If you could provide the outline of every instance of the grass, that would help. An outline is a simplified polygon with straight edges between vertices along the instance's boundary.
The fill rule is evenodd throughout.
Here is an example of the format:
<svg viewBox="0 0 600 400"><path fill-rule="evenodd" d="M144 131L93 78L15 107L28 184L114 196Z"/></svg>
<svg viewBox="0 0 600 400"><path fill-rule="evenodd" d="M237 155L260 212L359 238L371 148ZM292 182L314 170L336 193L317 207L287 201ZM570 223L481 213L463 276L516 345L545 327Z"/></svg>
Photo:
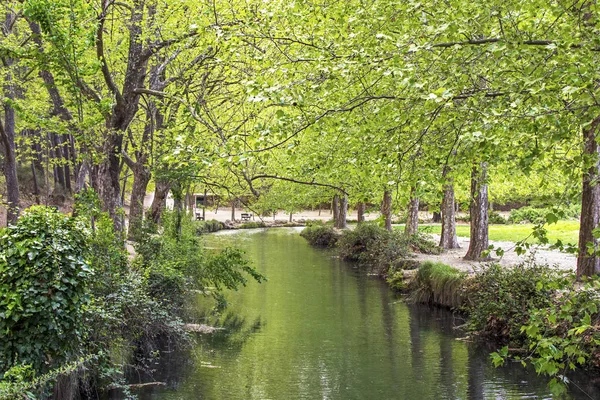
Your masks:
<svg viewBox="0 0 600 400"><path fill-rule="evenodd" d="M489 225L489 239L493 241L501 241L516 242L527 238L532 232L533 224L509 224L505 225ZM577 244L579 231L579 221L565 220L545 227L548 231L548 238L552 244L560 239L563 243ZM437 234L441 233L441 224L420 224L420 231L428 233ZM457 236L462 237L470 237L470 229L469 225L463 224L457 224ZM531 243L535 241L531 236L527 241Z"/></svg>
<svg viewBox="0 0 600 400"><path fill-rule="evenodd" d="M413 299L419 302L431 303L454 308L460 307L462 303L461 290L466 274L448 265L436 262L426 261L420 267L417 271L416 278L417 289L413 294Z"/></svg>

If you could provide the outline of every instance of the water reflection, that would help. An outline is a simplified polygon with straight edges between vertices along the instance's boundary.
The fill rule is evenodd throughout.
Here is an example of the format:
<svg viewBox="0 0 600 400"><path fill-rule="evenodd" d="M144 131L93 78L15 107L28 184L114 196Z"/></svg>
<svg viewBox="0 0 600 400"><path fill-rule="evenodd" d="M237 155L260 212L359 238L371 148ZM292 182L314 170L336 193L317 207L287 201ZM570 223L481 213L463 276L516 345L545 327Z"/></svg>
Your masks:
<svg viewBox="0 0 600 400"><path fill-rule="evenodd" d="M284 230L271 230L247 234L210 237L211 248L234 244L244 247L259 270L268 276L269 281L261 285L252 283L240 291L229 295L230 308L225 316L215 322L226 328L217 334L199 339L198 344L188 354L166 355L155 379L166 379L167 388L150 388L142 394L142 399L459 399L501 399L550 398L545 382L531 371L518 367L495 369L489 364L487 352L460 339L463 334L455 328L465 322L448 311L413 305L407 305L394 296L381 281L366 276L365 271L343 263L329 253L309 248L301 238Z"/></svg>

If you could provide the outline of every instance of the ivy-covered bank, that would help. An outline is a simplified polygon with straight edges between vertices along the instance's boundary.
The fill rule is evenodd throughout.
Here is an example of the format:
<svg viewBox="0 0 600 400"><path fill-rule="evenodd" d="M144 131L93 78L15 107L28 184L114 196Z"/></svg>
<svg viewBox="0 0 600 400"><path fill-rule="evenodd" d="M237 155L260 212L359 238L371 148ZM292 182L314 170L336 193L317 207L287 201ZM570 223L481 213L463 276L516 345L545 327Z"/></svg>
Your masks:
<svg viewBox="0 0 600 400"><path fill-rule="evenodd" d="M491 361L499 366L510 360L518 360L524 365L532 365L538 373L548 376L551 389L557 394L566 393L569 384L568 373L577 369L593 370L600 367L600 278L594 277L578 282L574 274L545 265L537 264L531 260L508 269L493 263L483 265L475 274L467 274L445 264L430 262L417 263L410 259L410 251L435 252L440 250L424 235L410 236L396 231L390 232L373 224L362 223L354 229L341 232L326 224L313 224L300 233L313 246L335 248L341 258L371 267L395 290L407 293L410 300L450 308L468 316L467 327L473 337L499 349L491 354Z"/></svg>
<svg viewBox="0 0 600 400"><path fill-rule="evenodd" d="M79 195L72 216L65 215L52 208L38 206L28 209L15 224L0 230L0 399L78 398L82 395L113 389L129 392L130 388L124 378L127 367L150 371L160 353L159 349L168 342L171 347L185 345L193 339L184 329L186 323L196 323L185 314L184 302L189 294L201 292L221 300L221 289L237 289L250 278L260 281L264 278L249 265L241 251L231 248L212 254L203 251L192 220L173 214L165 214L160 226L147 226L133 244L136 254L132 257L125 249L123 237L114 231L113 221L99 210L98 199L91 190Z"/></svg>

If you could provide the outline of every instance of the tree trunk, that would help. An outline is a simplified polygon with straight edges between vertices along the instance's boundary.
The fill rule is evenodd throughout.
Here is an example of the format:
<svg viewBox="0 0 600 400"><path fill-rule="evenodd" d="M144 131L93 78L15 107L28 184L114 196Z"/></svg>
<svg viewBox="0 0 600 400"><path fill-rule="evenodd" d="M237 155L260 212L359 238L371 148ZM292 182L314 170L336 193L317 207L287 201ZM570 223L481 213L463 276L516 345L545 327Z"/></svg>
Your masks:
<svg viewBox="0 0 600 400"><path fill-rule="evenodd" d="M339 203L337 221L336 219L335 227L339 229L346 229L347 227L347 218L348 200L347 195L344 194L341 198L341 200Z"/></svg>
<svg viewBox="0 0 600 400"><path fill-rule="evenodd" d="M365 214L364 216L365 210L365 203L363 202L359 202L357 205L357 222L360 223L364 222L365 220Z"/></svg>
<svg viewBox="0 0 600 400"><path fill-rule="evenodd" d="M385 190L384 192L382 204L381 208L381 212L384 217L384 225L385 229L391 232L392 230L392 218L391 214L392 204L392 198L390 190Z"/></svg>
<svg viewBox="0 0 600 400"><path fill-rule="evenodd" d="M78 170L78 172L76 182L75 192L78 193L82 191L82 190L86 188L86 182L85 180L89 170L88 164L86 160L84 160Z"/></svg>
<svg viewBox="0 0 600 400"><path fill-rule="evenodd" d="M59 135L59 138L62 143L62 148L63 146L62 152L64 165L63 166L64 170L65 184L65 188L68 193L72 193L71 172L70 166L71 158L69 154L70 150L67 136L63 134L61 138Z"/></svg>
<svg viewBox="0 0 600 400"><path fill-rule="evenodd" d="M36 169L34 161L32 159L31 163L31 167L33 183L33 187L35 200L36 204L40 204L40 195L38 181Z"/></svg>
<svg viewBox="0 0 600 400"><path fill-rule="evenodd" d="M456 231L454 191L453 183L451 181L444 185L444 193L441 208L441 218L442 226L440 242L439 246L445 249L454 249L459 247Z"/></svg>
<svg viewBox="0 0 600 400"><path fill-rule="evenodd" d="M153 201L151 207L150 217L153 223L157 225L160 223L161 216L166 204L166 199L171 187L171 183L169 181L157 180L155 183L155 191Z"/></svg>
<svg viewBox="0 0 600 400"><path fill-rule="evenodd" d="M414 235L418 233L419 215L419 199L416 195L416 187L412 187L411 190L410 201L408 207L408 214L407 221L405 227L405 234L410 235Z"/></svg>
<svg viewBox="0 0 600 400"><path fill-rule="evenodd" d="M235 221L235 211L236 199L233 199L231 203L231 220L232 222Z"/></svg>
<svg viewBox="0 0 600 400"><path fill-rule="evenodd" d="M8 104L4 104L4 125L0 120L0 137L2 140L2 146L4 157L4 174L6 182L7 194L7 199L6 203L7 209L7 224L15 224L19 216L19 203L20 199L19 192L19 187L17 174L16 151L14 139L15 137L15 120L14 109Z"/></svg>
<svg viewBox="0 0 600 400"><path fill-rule="evenodd" d="M135 240L139 235L143 224L144 204L144 199L146 194L147 186L150 180L151 174L149 168L144 165L144 163L136 163L132 169L133 175L133 184L130 203L128 239Z"/></svg>
<svg viewBox="0 0 600 400"><path fill-rule="evenodd" d="M438 223L442 222L441 211L440 209L440 212L434 211L432 215L432 222L434 223Z"/></svg>
<svg viewBox="0 0 600 400"><path fill-rule="evenodd" d="M584 155L591 158L593 165L588 168L583 174L582 197L582 208L580 220L579 243L579 248L576 274L578 279L584 276L591 276L600 273L600 258L597 254L599 247L599 241L594 235L594 230L597 229L600 222L600 184L597 182L600 177L600 148L598 145L596 137L600 126L600 117L596 117L589 128L583 131L584 147Z"/></svg>
<svg viewBox="0 0 600 400"><path fill-rule="evenodd" d="M63 161L62 150L62 144L59 140L58 135L52 132L47 133L49 135L52 151L51 149L51 154L54 159L54 168L55 184L54 191L60 193L64 193L66 186L65 182Z"/></svg>
<svg viewBox="0 0 600 400"><path fill-rule="evenodd" d="M335 194L333 198L332 207L333 218L334 224L337 228L340 211L340 202L339 195Z"/></svg>
<svg viewBox="0 0 600 400"><path fill-rule="evenodd" d="M173 196L174 204L175 220L174 233L177 240L181 237L182 229L183 208L184 202L183 186L180 182L176 182L172 185L171 192Z"/></svg>
<svg viewBox="0 0 600 400"><path fill-rule="evenodd" d="M293 219L293 215L291 211L289 214L289 221L290 223L293 221L292 217Z"/></svg>
<svg viewBox="0 0 600 400"><path fill-rule="evenodd" d="M204 193L204 197L202 206L202 216L203 220L206 220L206 214L207 196L207 191L205 188Z"/></svg>
<svg viewBox="0 0 600 400"><path fill-rule="evenodd" d="M488 187L486 182L487 174L487 162L482 162L478 165L474 165L472 170L471 181L471 200L469 209L471 221L470 224L470 241L468 250L464 258L466 260L478 260L487 259L490 257L483 257L482 253L487 250L489 245L488 236Z"/></svg>

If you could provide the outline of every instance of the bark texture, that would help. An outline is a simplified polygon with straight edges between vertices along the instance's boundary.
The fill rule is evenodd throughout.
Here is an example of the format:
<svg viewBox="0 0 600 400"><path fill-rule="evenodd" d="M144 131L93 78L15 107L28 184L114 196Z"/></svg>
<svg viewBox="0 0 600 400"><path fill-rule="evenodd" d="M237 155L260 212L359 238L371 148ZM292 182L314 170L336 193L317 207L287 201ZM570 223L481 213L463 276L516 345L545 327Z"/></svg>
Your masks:
<svg viewBox="0 0 600 400"><path fill-rule="evenodd" d="M382 204L381 208L381 212L384 217L384 226L387 231L392 231L392 218L391 214L392 204L392 198L390 190L385 190L384 192Z"/></svg>
<svg viewBox="0 0 600 400"><path fill-rule="evenodd" d="M408 235L414 235L418 233L419 215L419 199L416 195L416 188L412 186L411 190L411 194L407 212L407 219L405 227L405 233Z"/></svg>
<svg viewBox="0 0 600 400"><path fill-rule="evenodd" d="M162 213L166 205L166 199L169 192L171 188L171 182L163 180L156 180L155 187L155 191L153 201L151 206L150 217L154 224L159 224L161 219Z"/></svg>
<svg viewBox="0 0 600 400"><path fill-rule="evenodd" d="M17 171L16 149L15 142L15 112L9 102L4 102L4 125L0 120L0 137L4 159L4 174L6 182L7 194L6 202L7 212L7 224L13 224L17 221L20 211L20 198ZM8 72L5 79L4 94L6 98L14 101L15 97L15 90L12 73ZM3 33L7 36L12 33L12 27L16 16L13 12L8 12L2 27ZM5 66L10 68L13 63L13 59L7 58L3 60Z"/></svg>
<svg viewBox="0 0 600 400"><path fill-rule="evenodd" d="M332 209L334 225L335 226L337 227L339 218L340 210L340 199L338 194L335 194L333 198L332 205Z"/></svg>
<svg viewBox="0 0 600 400"><path fill-rule="evenodd" d="M486 182L487 176L487 163L483 162L473 167L471 177L471 200L469 209L471 221L470 224L470 240L469 247L464 259L469 260L480 260L490 258L488 257L483 257L482 253L487 250L489 245L488 234L488 187Z"/></svg>
<svg viewBox="0 0 600 400"><path fill-rule="evenodd" d="M455 207L455 200L454 187L452 181L444 185L444 192L441 207L441 218L442 226L440 242L439 246L445 249L455 249L460 247L458 243L456 232Z"/></svg>
<svg viewBox="0 0 600 400"><path fill-rule="evenodd" d="M357 219L358 223L361 223L365 221L365 203L363 202L359 202L357 205Z"/></svg>
<svg viewBox="0 0 600 400"><path fill-rule="evenodd" d="M348 199L347 195L342 195L339 202L338 212L337 219L335 225L336 228L341 229L346 229L347 227L347 215L348 203Z"/></svg>
<svg viewBox="0 0 600 400"><path fill-rule="evenodd" d="M590 158L593 164L584 172L582 186L582 208L580 220L579 245L576 274L578 279L584 276L591 276L600 273L600 258L597 254L599 246L599 242L592 232L597 228L600 222L600 185L598 181L600 178L600 148L597 143L598 130L600 129L600 117L597 117L589 128L583 131L584 149L584 155Z"/></svg>

